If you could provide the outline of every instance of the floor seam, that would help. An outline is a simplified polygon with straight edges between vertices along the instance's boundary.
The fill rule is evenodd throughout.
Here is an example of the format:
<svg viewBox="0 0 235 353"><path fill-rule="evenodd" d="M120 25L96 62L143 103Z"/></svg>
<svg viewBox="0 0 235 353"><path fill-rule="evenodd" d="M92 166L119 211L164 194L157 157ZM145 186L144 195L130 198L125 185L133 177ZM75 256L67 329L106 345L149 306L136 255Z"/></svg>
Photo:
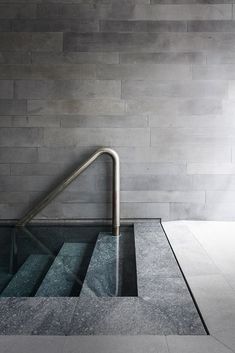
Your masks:
<svg viewBox="0 0 235 353"><path fill-rule="evenodd" d="M228 349L232 352L235 353L235 350L231 349L231 347L227 346L224 342L220 341L216 336L215 337L213 333L211 336L218 342Z"/></svg>
<svg viewBox="0 0 235 353"><path fill-rule="evenodd" d="M191 227L187 225L187 226L194 237L198 242L200 245L204 250L215 266L218 270L220 275L222 276L228 285L232 290L233 291L235 291L234 289L228 281L226 277L225 276L225 275L216 264L213 259L209 254L208 252L197 237L196 238L195 232L194 232L189 228Z"/></svg>
<svg viewBox="0 0 235 353"><path fill-rule="evenodd" d="M209 254L208 252L197 237L196 238L195 232L194 232L190 229L190 225L189 227L186 223L186 225L190 232L193 236L196 241L197 241L200 246L205 252L208 257L213 263L214 265L221 275L223 275L222 271L220 269L216 264L213 259Z"/></svg>
<svg viewBox="0 0 235 353"><path fill-rule="evenodd" d="M168 342L167 336L165 336L166 345L168 353L171 353L170 350Z"/></svg>

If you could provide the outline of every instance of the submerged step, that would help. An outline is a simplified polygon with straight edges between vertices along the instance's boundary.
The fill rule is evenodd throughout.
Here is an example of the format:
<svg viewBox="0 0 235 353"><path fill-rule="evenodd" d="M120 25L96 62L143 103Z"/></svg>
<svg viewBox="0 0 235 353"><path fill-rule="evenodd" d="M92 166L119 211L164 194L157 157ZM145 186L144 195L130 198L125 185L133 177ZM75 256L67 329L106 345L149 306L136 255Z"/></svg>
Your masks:
<svg viewBox="0 0 235 353"><path fill-rule="evenodd" d="M106 297L119 296L120 273L119 269L120 263L119 249L120 241L120 237L114 236L108 233L100 233L97 240L93 253L81 291L80 297L85 297L89 296L94 297Z"/></svg>
<svg viewBox="0 0 235 353"><path fill-rule="evenodd" d="M72 295L75 290L77 294L80 291L85 274L93 249L93 245L90 243L64 243L57 256L51 266L40 286L35 296L46 297L53 297L68 296Z"/></svg>
<svg viewBox="0 0 235 353"><path fill-rule="evenodd" d="M13 277L1 294L1 297L25 297L33 295L41 281L48 269L51 263L51 257L48 255L30 255L27 259L19 269L18 271Z"/></svg>
<svg viewBox="0 0 235 353"><path fill-rule="evenodd" d="M0 273L0 292L4 289L11 279L12 277L12 275L6 272L8 271L4 270L1 270Z"/></svg>

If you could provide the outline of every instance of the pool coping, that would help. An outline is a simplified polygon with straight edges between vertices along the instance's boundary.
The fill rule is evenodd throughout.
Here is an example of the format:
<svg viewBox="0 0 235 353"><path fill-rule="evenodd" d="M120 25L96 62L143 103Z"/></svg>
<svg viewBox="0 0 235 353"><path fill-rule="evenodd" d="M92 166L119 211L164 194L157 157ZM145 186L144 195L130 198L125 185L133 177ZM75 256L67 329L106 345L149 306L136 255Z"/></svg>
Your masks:
<svg viewBox="0 0 235 353"><path fill-rule="evenodd" d="M158 258L153 251L152 243L159 240L161 235L165 237L159 221L151 222L134 222L135 231L136 255L138 286L138 297L117 297L105 298L101 297L67 298L1 298L0 313L0 334L5 335L82 335L129 335L188 334L192 335L196 333L205 336L205 331L201 329L201 321L197 319L198 311L186 297L186 306L181 304L185 294L180 293L176 302L168 310L173 297L156 297L156 282L150 280L151 271L155 270L155 277L159 268ZM181 281L179 268L170 278L170 282ZM193 317L195 321L195 328L191 323ZM158 276L157 285L162 278ZM147 256L145 249L149 255L152 251L152 256ZM183 316L183 324L179 324ZM165 270L165 263L161 270ZM185 306L188 311L183 311ZM160 306L158 300L162 301Z"/></svg>

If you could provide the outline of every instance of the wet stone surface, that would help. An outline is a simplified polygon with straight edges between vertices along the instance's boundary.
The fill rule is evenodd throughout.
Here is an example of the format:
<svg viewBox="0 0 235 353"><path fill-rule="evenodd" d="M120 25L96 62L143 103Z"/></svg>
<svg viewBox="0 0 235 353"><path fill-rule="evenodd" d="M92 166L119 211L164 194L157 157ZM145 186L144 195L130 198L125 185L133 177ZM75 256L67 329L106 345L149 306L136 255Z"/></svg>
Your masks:
<svg viewBox="0 0 235 353"><path fill-rule="evenodd" d="M131 227L118 238L112 236L108 233L100 233L96 243L79 297L56 297L0 298L0 334L5 335L207 335L196 307L160 222L134 223L134 233ZM69 248L65 246L60 256L75 258L70 243ZM53 278L59 279L53 273Z"/></svg>

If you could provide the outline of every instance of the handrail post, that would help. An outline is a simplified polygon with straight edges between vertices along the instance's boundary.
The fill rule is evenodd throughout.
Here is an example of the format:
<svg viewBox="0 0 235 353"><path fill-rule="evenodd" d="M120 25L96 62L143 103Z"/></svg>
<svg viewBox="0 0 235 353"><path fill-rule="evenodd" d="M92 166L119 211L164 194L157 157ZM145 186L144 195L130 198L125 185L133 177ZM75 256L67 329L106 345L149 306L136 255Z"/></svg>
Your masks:
<svg viewBox="0 0 235 353"><path fill-rule="evenodd" d="M120 163L118 154L114 151L112 149L113 169L113 187L112 191L113 195L112 210L112 231L113 235L118 236L120 235Z"/></svg>
<svg viewBox="0 0 235 353"><path fill-rule="evenodd" d="M100 148L84 163L70 175L59 184L37 204L34 208L29 210L28 213L17 222L16 227L23 227L29 222L41 211L65 189L69 185L100 156L103 154L107 154L112 157L113 167L113 184L112 191L113 195L112 200L112 233L116 236L120 235L120 164L119 157L116 151L111 148L105 147Z"/></svg>

